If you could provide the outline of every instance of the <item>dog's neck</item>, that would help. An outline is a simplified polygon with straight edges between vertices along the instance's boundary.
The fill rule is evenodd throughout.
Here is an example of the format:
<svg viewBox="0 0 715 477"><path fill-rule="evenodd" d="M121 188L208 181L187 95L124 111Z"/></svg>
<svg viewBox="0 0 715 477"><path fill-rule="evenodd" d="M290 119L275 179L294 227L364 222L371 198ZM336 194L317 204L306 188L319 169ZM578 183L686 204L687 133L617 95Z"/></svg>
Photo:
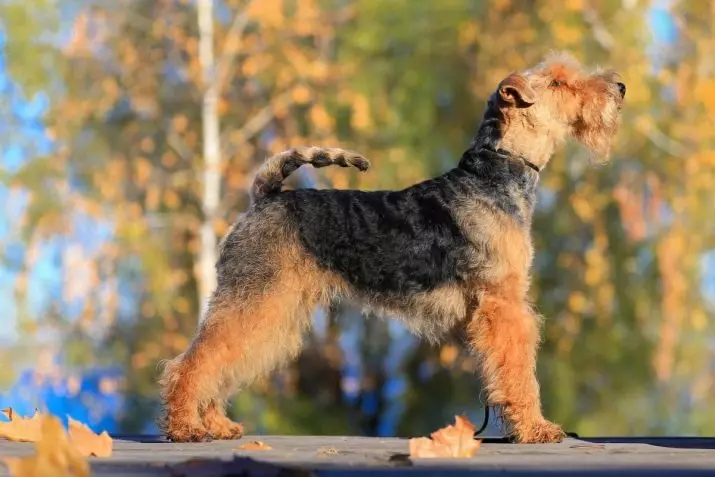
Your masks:
<svg viewBox="0 0 715 477"><path fill-rule="evenodd" d="M458 166L467 169L471 169L470 163L478 158L486 151L493 157L499 160L509 160L522 162L527 169L536 174L541 173L542 167L535 163L525 156L516 152L506 144L500 141L495 143L489 140L483 140L484 136L478 135L473 141L469 148L464 152Z"/></svg>
<svg viewBox="0 0 715 477"><path fill-rule="evenodd" d="M549 131L537 131L521 126L510 128L506 123L503 130L503 135L498 144L498 148L510 151L514 155L520 157L526 162L539 171L544 169L553 155L557 144L561 142L559 138Z"/></svg>
<svg viewBox="0 0 715 477"><path fill-rule="evenodd" d="M504 157L522 161L527 167L538 173L544 168L553 154L556 140L547 134L541 134L521 128L512 135L508 123L503 113L496 105L496 100L493 96L489 102L479 129L471 144L469 149L465 152L465 156L480 150L488 150L500 153Z"/></svg>

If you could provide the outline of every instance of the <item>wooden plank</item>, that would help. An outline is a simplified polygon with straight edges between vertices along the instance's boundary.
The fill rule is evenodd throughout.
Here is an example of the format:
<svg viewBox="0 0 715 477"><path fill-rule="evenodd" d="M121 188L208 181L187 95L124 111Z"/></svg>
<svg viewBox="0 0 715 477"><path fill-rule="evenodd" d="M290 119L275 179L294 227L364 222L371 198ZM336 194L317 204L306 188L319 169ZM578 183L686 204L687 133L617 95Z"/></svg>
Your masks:
<svg viewBox="0 0 715 477"><path fill-rule="evenodd" d="M715 475L715 439L681 440L676 439L647 441L595 439L591 441L570 439L560 444L526 445L486 442L475 458L455 460L423 460L409 461L406 457L408 440L395 438L339 437L322 436L262 436L245 438L238 441L216 441L208 443L176 444L149 437L115 438L115 453L110 459L90 458L94 474L99 477L138 476L217 476L226 475L297 476L360 476L377 471L381 475L512 475L552 475L556 473L573 473L635 475ZM33 444L0 441L0 457L29 455L34 451ZM242 451L237 447L252 440L261 440L274 449L266 451ZM9 476L4 466L0 466L0 477Z"/></svg>

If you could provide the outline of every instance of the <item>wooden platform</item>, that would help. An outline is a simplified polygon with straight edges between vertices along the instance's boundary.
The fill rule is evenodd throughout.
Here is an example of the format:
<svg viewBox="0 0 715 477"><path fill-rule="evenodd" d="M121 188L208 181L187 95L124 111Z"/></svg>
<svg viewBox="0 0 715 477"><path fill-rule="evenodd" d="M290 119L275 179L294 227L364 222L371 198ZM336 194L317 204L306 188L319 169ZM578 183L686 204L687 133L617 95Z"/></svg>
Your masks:
<svg viewBox="0 0 715 477"><path fill-rule="evenodd" d="M506 443L498 439L487 439L475 458L460 460L428 460L410 461L406 458L407 440L391 438L276 436L246 437L238 441L220 441L191 444L171 444L157 438L124 436L115 438L115 452L111 459L92 459L93 474L100 477L139 476L189 477L198 476L315 476L420 475L446 475L450 476L475 475L509 476L516 475L621 475L638 476L715 475L715 439L662 438L658 439L569 439L560 444L542 445L518 445ZM15 443L0 440L0 457L26 455L33 452L33 444ZM273 450L248 452L237 450L237 446L257 438L271 446ZM7 469L0 463L0 476L7 477Z"/></svg>

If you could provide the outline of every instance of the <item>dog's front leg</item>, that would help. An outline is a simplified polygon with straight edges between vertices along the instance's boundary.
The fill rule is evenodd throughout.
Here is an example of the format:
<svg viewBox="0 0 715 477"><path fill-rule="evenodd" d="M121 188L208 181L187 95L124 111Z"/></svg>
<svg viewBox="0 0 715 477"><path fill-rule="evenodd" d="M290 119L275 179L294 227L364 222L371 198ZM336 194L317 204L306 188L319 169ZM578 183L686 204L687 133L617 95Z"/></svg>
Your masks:
<svg viewBox="0 0 715 477"><path fill-rule="evenodd" d="M471 344L481 357L481 366L490 405L501 405L505 420L513 437L519 442L533 443L559 442L566 436L561 428L543 417L541 410L539 387L536 377L536 353L539 341L539 320L525 300L511 290L519 289L504 282L498 286L490 287L481 293L479 304L473 311L468 328L468 336Z"/></svg>

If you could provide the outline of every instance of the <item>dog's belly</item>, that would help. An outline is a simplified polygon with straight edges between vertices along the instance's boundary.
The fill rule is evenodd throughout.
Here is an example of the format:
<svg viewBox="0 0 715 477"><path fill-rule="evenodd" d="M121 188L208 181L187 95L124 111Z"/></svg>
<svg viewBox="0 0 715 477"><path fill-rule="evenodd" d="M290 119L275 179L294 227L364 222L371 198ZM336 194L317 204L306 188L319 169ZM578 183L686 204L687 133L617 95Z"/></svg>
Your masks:
<svg viewBox="0 0 715 477"><path fill-rule="evenodd" d="M468 318L468 306L465 291L459 284L452 283L443 285L429 291L416 293L408 296L380 295L360 295L356 297L366 311L375 313L380 316L398 318L413 332L434 342L438 342L445 335Z"/></svg>

